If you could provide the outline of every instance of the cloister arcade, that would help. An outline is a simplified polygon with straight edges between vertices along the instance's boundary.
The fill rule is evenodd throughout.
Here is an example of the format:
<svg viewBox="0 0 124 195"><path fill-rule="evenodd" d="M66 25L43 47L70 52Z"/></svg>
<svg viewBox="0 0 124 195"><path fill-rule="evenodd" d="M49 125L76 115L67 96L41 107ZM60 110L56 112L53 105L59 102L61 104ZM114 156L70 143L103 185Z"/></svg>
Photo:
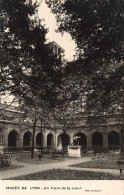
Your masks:
<svg viewBox="0 0 124 195"><path fill-rule="evenodd" d="M69 131L67 133L59 132L61 133L49 132L36 132L36 134L34 138L34 146L37 147L51 147L60 149L63 147L61 146L74 145L78 145L87 147L92 146L92 147L97 146L103 147L106 146L120 146L120 133L114 130L112 130L106 133L104 132L95 131L93 132L88 133L73 131L75 132ZM24 148L33 146L32 145L32 132L30 131L26 131L22 133L19 133L19 132L15 130L11 130L8 134L7 141L8 139L8 141L5 146L6 147L24 147ZM105 139L107 139L106 141L105 143Z"/></svg>

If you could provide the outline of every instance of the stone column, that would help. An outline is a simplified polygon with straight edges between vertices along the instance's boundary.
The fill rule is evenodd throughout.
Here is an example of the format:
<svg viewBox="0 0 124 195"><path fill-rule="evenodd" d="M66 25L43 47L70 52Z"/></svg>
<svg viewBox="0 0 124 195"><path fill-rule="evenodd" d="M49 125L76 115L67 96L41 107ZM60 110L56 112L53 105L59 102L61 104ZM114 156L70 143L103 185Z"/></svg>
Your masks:
<svg viewBox="0 0 124 195"><path fill-rule="evenodd" d="M72 131L70 134L70 145L74 144L73 143L74 133Z"/></svg>
<svg viewBox="0 0 124 195"><path fill-rule="evenodd" d="M2 128L2 131L0 135L0 153L3 154L4 154L4 146L5 148L4 142L5 138L4 137L4 128Z"/></svg>
<svg viewBox="0 0 124 195"><path fill-rule="evenodd" d="M87 147L92 147L92 132L88 132L87 135Z"/></svg>
<svg viewBox="0 0 124 195"><path fill-rule="evenodd" d="M47 147L47 133L45 131L43 134L43 147Z"/></svg>
<svg viewBox="0 0 124 195"><path fill-rule="evenodd" d="M8 147L8 136L9 134L8 129L5 129L4 132L3 141L5 148Z"/></svg>
<svg viewBox="0 0 124 195"><path fill-rule="evenodd" d="M54 148L57 148L57 137L58 137L55 131L54 138Z"/></svg>
<svg viewBox="0 0 124 195"><path fill-rule="evenodd" d="M108 134L106 133L101 134L103 135L103 147L108 147Z"/></svg>
<svg viewBox="0 0 124 195"><path fill-rule="evenodd" d="M21 134L17 135L16 144L17 149L18 148L22 148L23 146L23 133L19 133Z"/></svg>

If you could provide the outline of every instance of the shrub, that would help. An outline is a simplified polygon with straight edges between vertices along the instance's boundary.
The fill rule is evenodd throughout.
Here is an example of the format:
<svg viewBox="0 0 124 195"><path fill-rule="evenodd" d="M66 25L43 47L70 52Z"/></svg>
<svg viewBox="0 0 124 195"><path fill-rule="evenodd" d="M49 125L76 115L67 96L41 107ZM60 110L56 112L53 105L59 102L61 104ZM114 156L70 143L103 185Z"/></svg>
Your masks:
<svg viewBox="0 0 124 195"><path fill-rule="evenodd" d="M41 160L43 156L44 155L40 154L38 156L39 160Z"/></svg>
<svg viewBox="0 0 124 195"><path fill-rule="evenodd" d="M11 163L11 160L8 156L4 155L0 155L0 167L10 167Z"/></svg>

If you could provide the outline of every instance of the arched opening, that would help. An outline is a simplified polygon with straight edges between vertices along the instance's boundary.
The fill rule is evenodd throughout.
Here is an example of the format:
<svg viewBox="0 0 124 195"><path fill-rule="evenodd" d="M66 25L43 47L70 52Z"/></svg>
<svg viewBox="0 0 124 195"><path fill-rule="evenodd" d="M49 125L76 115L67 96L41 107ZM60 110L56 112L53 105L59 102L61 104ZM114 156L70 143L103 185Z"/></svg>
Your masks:
<svg viewBox="0 0 124 195"><path fill-rule="evenodd" d="M68 135L64 133L63 133L59 135L58 138L58 146L60 147L62 147L60 146L65 147L70 144L70 139Z"/></svg>
<svg viewBox="0 0 124 195"><path fill-rule="evenodd" d="M17 137L17 132L14 130L10 132L8 136L8 147L16 147Z"/></svg>
<svg viewBox="0 0 124 195"><path fill-rule="evenodd" d="M50 132L47 137L47 146L49 147L54 146L54 138L52 134Z"/></svg>
<svg viewBox="0 0 124 195"><path fill-rule="evenodd" d="M36 145L40 147L44 146L43 145L43 134L41 132L37 134L36 139Z"/></svg>
<svg viewBox="0 0 124 195"><path fill-rule="evenodd" d="M92 134L92 146L103 146L103 136L100 132L96 132Z"/></svg>
<svg viewBox="0 0 124 195"><path fill-rule="evenodd" d="M23 146L26 147L31 147L32 139L32 135L29 131L25 133L23 137Z"/></svg>
<svg viewBox="0 0 124 195"><path fill-rule="evenodd" d="M73 141L74 145L86 146L87 144L87 138L85 134L81 132L79 133L77 133L74 137L74 143Z"/></svg>
<svg viewBox="0 0 124 195"><path fill-rule="evenodd" d="M108 133L108 145L111 146L120 146L120 138L119 133L115 131L112 131Z"/></svg>

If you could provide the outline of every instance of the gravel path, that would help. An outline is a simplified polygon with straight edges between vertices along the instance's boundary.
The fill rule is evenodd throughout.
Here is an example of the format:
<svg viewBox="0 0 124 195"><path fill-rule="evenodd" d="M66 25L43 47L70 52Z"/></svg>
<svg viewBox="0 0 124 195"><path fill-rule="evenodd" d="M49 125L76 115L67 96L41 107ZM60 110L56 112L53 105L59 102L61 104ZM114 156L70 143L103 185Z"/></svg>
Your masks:
<svg viewBox="0 0 124 195"><path fill-rule="evenodd" d="M63 160L65 161L58 162L54 162L46 164L28 164L16 161L15 159L12 160L12 164L20 165L24 166L20 168L7 170L0 172L0 180L4 179L8 179L13 177L22 176L35 173L37 172L41 172L46 170L55 169L63 169L78 170L93 171L98 172L102 172L111 173L115 175L119 175L119 170L107 169L100 169L86 168L70 167L70 165L75 164L81 163L84 162L89 161L93 158L89 157L83 157L79 158L70 158Z"/></svg>

